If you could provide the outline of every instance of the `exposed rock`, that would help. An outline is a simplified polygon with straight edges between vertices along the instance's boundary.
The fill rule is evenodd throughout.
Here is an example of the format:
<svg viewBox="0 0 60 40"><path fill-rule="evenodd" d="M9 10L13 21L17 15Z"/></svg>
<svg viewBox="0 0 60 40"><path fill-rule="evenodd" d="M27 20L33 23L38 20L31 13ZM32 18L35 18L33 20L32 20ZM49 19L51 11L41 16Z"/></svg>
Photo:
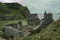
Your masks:
<svg viewBox="0 0 60 40"><path fill-rule="evenodd" d="M27 16L31 14L28 8L26 7L23 8L24 11L21 10L22 15L26 18Z"/></svg>
<svg viewBox="0 0 60 40"><path fill-rule="evenodd" d="M31 14L30 13L29 9L26 7L18 3L4 3L0 2L0 16L1 18L0 19L3 20L13 20L11 19L15 20L19 19L17 20L25 19L27 15Z"/></svg>
<svg viewBox="0 0 60 40"><path fill-rule="evenodd" d="M52 13L48 13L48 15L45 11L43 21L41 25L39 26L42 28L44 28L52 22L53 22L53 17Z"/></svg>
<svg viewBox="0 0 60 40"><path fill-rule="evenodd" d="M17 25L18 25L18 29L22 30L23 26L22 22L20 20Z"/></svg>
<svg viewBox="0 0 60 40"><path fill-rule="evenodd" d="M11 27L6 27L8 26L2 28L2 29L4 37L8 39L11 38L13 39L15 37L21 37L23 35L22 31L16 29Z"/></svg>
<svg viewBox="0 0 60 40"><path fill-rule="evenodd" d="M30 26L36 25L40 23L40 21L37 14L30 14L32 15L28 15L26 18L28 22L28 25L32 25Z"/></svg>
<svg viewBox="0 0 60 40"><path fill-rule="evenodd" d="M18 30L22 29L23 25L21 21L17 22L19 23L12 23L4 26L6 26L11 27L16 29L20 29Z"/></svg>
<svg viewBox="0 0 60 40"><path fill-rule="evenodd" d="M10 27L18 29L17 23L12 23L4 26L9 26L7 27L11 26Z"/></svg>
<svg viewBox="0 0 60 40"><path fill-rule="evenodd" d="M42 29L47 27L49 24L53 22L53 20L52 15L53 17L52 13L48 13L48 15L45 11L44 16L44 17L41 24L40 25L37 29L30 31L32 34L38 32L39 33Z"/></svg>

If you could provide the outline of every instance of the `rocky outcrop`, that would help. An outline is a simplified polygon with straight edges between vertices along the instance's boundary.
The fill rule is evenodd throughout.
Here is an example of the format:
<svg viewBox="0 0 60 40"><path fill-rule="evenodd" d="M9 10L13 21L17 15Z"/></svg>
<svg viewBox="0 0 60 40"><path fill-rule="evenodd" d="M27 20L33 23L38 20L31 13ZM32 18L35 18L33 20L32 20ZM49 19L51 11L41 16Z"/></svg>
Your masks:
<svg viewBox="0 0 60 40"><path fill-rule="evenodd" d="M53 22L53 20L52 13L46 13L45 11L44 16L44 17L42 21L43 21L41 25L39 26L42 28L44 28L52 22Z"/></svg>
<svg viewBox="0 0 60 40"><path fill-rule="evenodd" d="M22 29L23 24L22 23L20 20L18 23L13 23L5 25L6 26L14 28L19 30Z"/></svg>
<svg viewBox="0 0 60 40"><path fill-rule="evenodd" d="M30 12L28 8L18 3L1 3L0 1L0 19L3 20L13 20L11 19L15 20L18 19L19 20L27 18L25 17L30 14Z"/></svg>
<svg viewBox="0 0 60 40"><path fill-rule="evenodd" d="M23 15L25 18L31 14L28 8L26 7L24 7L22 11L21 9L22 16Z"/></svg>
<svg viewBox="0 0 60 40"><path fill-rule="evenodd" d="M12 39L19 37L25 36L29 35L29 30L32 30L32 27L28 25L27 25L23 28L21 29L23 30L20 30L16 28L11 25L7 25L1 28L1 29L3 33L4 34L2 34L4 38L8 40L9 39L11 38ZM19 23L20 23L20 22L19 21ZM18 27L18 26L17 25L17 27Z"/></svg>
<svg viewBox="0 0 60 40"><path fill-rule="evenodd" d="M53 22L53 20L52 15L53 17L52 13L48 13L48 15L45 11L44 16L43 21L42 19L40 26L36 29L31 31L30 30L31 34L38 32L39 32L44 28L46 28L49 24Z"/></svg>
<svg viewBox="0 0 60 40"><path fill-rule="evenodd" d="M26 17L26 18L28 22L28 25L32 25L30 26L36 25L40 23L40 21L37 14L31 14Z"/></svg>
<svg viewBox="0 0 60 40"><path fill-rule="evenodd" d="M10 27L14 28L18 29L17 24L18 23L12 23L4 26L9 26L7 27L12 26Z"/></svg>
<svg viewBox="0 0 60 40"><path fill-rule="evenodd" d="M23 35L22 31L19 30L14 28L5 26L6 27L2 27L3 34L3 38L4 37L8 39L10 38L14 39L14 37L21 37Z"/></svg>

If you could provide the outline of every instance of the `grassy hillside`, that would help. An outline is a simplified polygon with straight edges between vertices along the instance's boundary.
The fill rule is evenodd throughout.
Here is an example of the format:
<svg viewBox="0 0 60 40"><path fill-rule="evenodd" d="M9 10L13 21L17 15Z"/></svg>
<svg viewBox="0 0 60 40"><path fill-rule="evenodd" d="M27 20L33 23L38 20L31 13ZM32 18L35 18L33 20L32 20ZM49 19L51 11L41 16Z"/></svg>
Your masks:
<svg viewBox="0 0 60 40"><path fill-rule="evenodd" d="M29 13L29 12L28 8L21 5L22 4L14 3L1 3L0 1L0 17L5 16L13 16L15 20L16 19L19 19L17 20L22 19L26 18L22 15L24 15L24 11L25 11ZM27 10L28 11L26 11L26 10ZM23 13L22 14L22 12L23 12Z"/></svg>
<svg viewBox="0 0 60 40"><path fill-rule="evenodd" d="M23 5L16 3L2 3L0 2L0 27L3 27L1 26L7 24L12 23L16 23L20 21L25 23L22 23L25 25L26 24L26 20L24 15L26 14L23 14L28 12L28 15L30 13L27 7L24 7ZM13 19L14 20L5 20L1 18L1 17L5 17L6 19L6 16L9 17L7 16L11 17L12 15Z"/></svg>
<svg viewBox="0 0 60 40"><path fill-rule="evenodd" d="M23 40L60 40L60 19L56 21L55 21L48 26L46 27L48 28L41 29L43 30L39 33L34 34L31 36L24 37Z"/></svg>
<svg viewBox="0 0 60 40"><path fill-rule="evenodd" d="M0 18L0 28L5 25L7 25L7 24L11 24L11 23L18 23L20 20L23 23L23 27L24 25L27 25L27 22L24 15L24 11L25 11L29 13L29 11L27 7L24 7L23 5L17 3L2 3L0 2L0 17L11 16L13 17L13 20L3 20ZM1 34L2 33L0 29L0 36L1 36ZM24 9L26 9L24 10ZM26 10L27 10L27 11ZM23 12L23 13L22 13Z"/></svg>

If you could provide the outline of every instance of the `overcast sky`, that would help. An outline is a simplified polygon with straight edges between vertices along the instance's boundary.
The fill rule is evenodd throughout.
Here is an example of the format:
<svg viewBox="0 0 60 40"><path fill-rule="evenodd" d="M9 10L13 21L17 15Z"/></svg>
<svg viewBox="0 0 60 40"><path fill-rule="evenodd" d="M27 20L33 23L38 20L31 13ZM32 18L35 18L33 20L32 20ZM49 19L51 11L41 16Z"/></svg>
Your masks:
<svg viewBox="0 0 60 40"><path fill-rule="evenodd" d="M56 13L60 13L60 0L0 0L0 2L18 2L24 5L25 6L27 6L29 8L30 12L35 13L43 13L45 10L49 12Z"/></svg>

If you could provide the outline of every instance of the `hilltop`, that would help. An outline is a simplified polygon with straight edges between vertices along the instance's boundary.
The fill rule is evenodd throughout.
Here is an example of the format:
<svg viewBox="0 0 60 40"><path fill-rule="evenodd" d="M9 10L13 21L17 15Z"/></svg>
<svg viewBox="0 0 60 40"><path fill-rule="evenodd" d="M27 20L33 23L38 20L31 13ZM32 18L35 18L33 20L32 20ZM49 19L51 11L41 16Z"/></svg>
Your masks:
<svg viewBox="0 0 60 40"><path fill-rule="evenodd" d="M39 18L39 19L37 14L30 14L30 12L29 11L28 8L21 5L21 4L18 4L18 3L0 3L0 27L4 26L4 25L9 25L9 24L15 23L18 24L20 20L22 23L26 25L23 25L24 28L25 26L30 27L30 24L32 28L34 26L35 27L35 26L37 27L36 24L39 24L40 22ZM56 21L53 21L53 19L52 19L52 14L50 13L49 14L46 14L46 11L44 15L44 18L41 21L42 24L37 28L37 30L33 30L31 33L34 32L34 34L31 35L31 34L29 36L27 35L27 36L23 36L23 37L21 37L22 40L60 40L60 19ZM11 28L12 28L12 30L10 31L10 33L9 33L9 30L5 30L6 32L5 34L8 33L7 35L9 36L9 34L11 33L11 34L14 34L14 33L11 33L11 31L15 31L15 33L19 34L16 32L16 30L21 31L16 28L14 28L13 26ZM2 32L0 32L0 38L2 35L1 36ZM27 25L27 20L29 25ZM29 30L27 30L28 28L27 29L25 28L26 30L29 31ZM15 35L12 35L12 36L15 36ZM20 28L21 26L19 26ZM18 26L15 26L18 27ZM13 29L16 29L16 30ZM36 31L36 34L35 31ZM50 23L52 23L50 24ZM40 30L40 29L42 29ZM19 24L20 25L20 24ZM9 26L8 27L9 27ZM8 29L8 28L7 28ZM1 31L1 30L0 31ZM8 31L8 32L7 31ZM38 33L37 33L38 32Z"/></svg>
<svg viewBox="0 0 60 40"><path fill-rule="evenodd" d="M27 7L24 6L18 3L1 3L0 1L0 20L2 16L3 19L7 19L5 18L9 19L7 18L14 19L19 19L17 20L21 19L24 19L25 18L24 13L24 12L28 13L26 12L30 13Z"/></svg>
<svg viewBox="0 0 60 40"><path fill-rule="evenodd" d="M24 25L28 24L27 23L26 18L26 14L30 14L30 12L28 8L18 3L1 3L0 1L0 27L3 27L1 26L13 23L18 23L20 20L23 24Z"/></svg>

